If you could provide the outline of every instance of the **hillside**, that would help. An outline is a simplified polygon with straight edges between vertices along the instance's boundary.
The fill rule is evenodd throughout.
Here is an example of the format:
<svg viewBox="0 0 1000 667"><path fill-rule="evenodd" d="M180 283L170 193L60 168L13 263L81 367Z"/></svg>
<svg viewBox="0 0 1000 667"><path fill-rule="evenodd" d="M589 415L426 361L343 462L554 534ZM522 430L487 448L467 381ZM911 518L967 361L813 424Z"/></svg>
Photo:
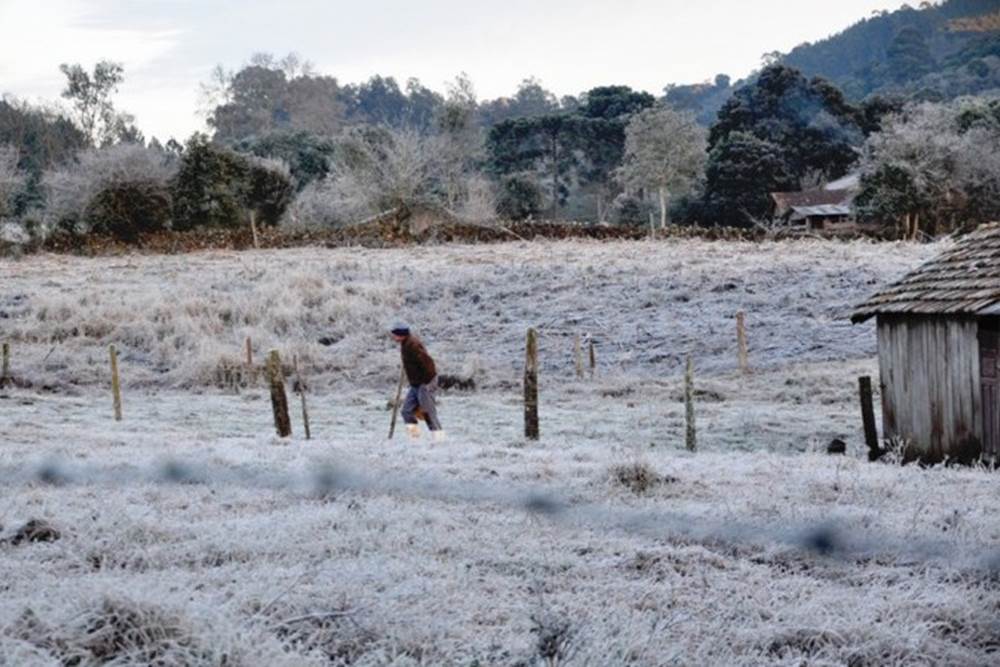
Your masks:
<svg viewBox="0 0 1000 667"><path fill-rule="evenodd" d="M908 7L871 16L824 40L801 44L779 58L779 62L799 70L809 77L822 77L834 83L850 100L859 101L873 95L891 96L936 101L1000 90L1000 4L995 0L950 0L939 5L916 9ZM712 82L667 85L663 99L674 108L692 112L705 127L713 123L720 108L736 90L755 81L757 72L733 83L727 75L719 74Z"/></svg>
<svg viewBox="0 0 1000 667"><path fill-rule="evenodd" d="M996 0L949 0L939 5L926 4L920 9L905 7L894 12L874 15L825 40L798 46L782 58L782 63L800 70L808 76L821 76L833 82L851 98L860 99L873 94L898 94L926 99L945 99L1000 88L1000 34L989 21L969 21L968 17L981 17L995 14L1000 8Z"/></svg>

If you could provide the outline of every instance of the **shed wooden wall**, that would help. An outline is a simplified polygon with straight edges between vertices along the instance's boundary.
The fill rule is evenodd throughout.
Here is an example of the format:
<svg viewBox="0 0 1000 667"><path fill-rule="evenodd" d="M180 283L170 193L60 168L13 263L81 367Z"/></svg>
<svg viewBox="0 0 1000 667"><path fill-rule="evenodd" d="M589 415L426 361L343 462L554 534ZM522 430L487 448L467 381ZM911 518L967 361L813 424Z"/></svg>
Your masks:
<svg viewBox="0 0 1000 667"><path fill-rule="evenodd" d="M931 461L954 457L966 459L979 457L983 438L978 324L976 318L937 316L895 316L879 315L878 320L878 348L882 388L883 428L886 437L896 436L907 440L912 448L907 455Z"/></svg>

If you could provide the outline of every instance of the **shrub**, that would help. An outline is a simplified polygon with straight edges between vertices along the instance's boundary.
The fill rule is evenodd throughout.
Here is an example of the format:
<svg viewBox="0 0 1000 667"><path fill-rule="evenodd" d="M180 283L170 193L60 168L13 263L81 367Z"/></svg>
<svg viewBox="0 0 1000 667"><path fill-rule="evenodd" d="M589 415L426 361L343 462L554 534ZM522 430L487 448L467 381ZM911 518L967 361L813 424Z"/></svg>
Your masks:
<svg viewBox="0 0 1000 667"><path fill-rule="evenodd" d="M212 145L205 135L194 135L186 145L179 169L171 184L171 193L174 204L173 211L173 229L184 231L200 226L213 227L235 227L241 223L242 215L239 187L243 174L245 161L235 153Z"/></svg>
<svg viewBox="0 0 1000 667"><path fill-rule="evenodd" d="M111 183L99 192L88 204L84 212L84 223L92 232L106 234L125 241L131 242L137 240L141 234L167 229L170 225L170 194L165 184L150 180L143 181L128 181Z"/></svg>
<svg viewBox="0 0 1000 667"><path fill-rule="evenodd" d="M290 173L299 191L315 181L321 180L329 174L335 150L335 146L332 140L304 131L282 131L243 139L233 146L236 151L264 158L278 159L288 164Z"/></svg>
<svg viewBox="0 0 1000 667"><path fill-rule="evenodd" d="M134 144L120 144L111 147L87 150L80 154L76 162L46 173L43 182L46 192L46 204L42 218L47 230L58 229L76 234L85 234L94 231L113 233L117 230L124 230L127 236L165 226L169 202L166 186L176 170L176 162L168 153ZM158 214L147 224L141 216L158 206ZM127 209L132 206L138 206L140 210L132 211ZM107 221L103 215L109 215L113 218Z"/></svg>
<svg viewBox="0 0 1000 667"><path fill-rule="evenodd" d="M292 200L295 189L287 167L281 162L259 158L250 158L210 143L205 135L195 135L188 143L183 154L180 167L171 184L171 193L174 204L173 223L175 229L188 230L198 227L237 227L244 224L250 211L256 212L260 223L267 225L276 224Z"/></svg>
<svg viewBox="0 0 1000 667"><path fill-rule="evenodd" d="M536 215L542 210L543 200L541 189L534 181L522 176L513 175L504 177L500 183L499 194L496 208L499 215L504 218L514 220L522 220Z"/></svg>
<svg viewBox="0 0 1000 667"><path fill-rule="evenodd" d="M616 198L613 204L613 209L616 222L623 224L641 225L648 222L650 208L646 203L636 196L628 195L623 193Z"/></svg>
<svg viewBox="0 0 1000 667"><path fill-rule="evenodd" d="M262 158L249 158L243 177L241 196L243 206L257 214L257 221L266 225L277 225L294 198L296 190L288 166L277 160Z"/></svg>

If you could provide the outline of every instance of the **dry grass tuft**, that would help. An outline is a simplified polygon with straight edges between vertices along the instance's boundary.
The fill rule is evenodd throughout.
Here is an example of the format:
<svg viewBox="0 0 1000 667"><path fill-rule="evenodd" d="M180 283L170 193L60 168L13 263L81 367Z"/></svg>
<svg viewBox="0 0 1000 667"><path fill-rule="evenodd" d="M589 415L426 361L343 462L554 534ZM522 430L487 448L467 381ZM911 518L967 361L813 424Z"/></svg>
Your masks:
<svg viewBox="0 0 1000 667"><path fill-rule="evenodd" d="M10 637L34 646L65 665L122 664L167 665L195 664L202 665L238 665L233 656L220 655L200 641L192 623L185 618L149 604L142 604L123 599L105 598L93 607L85 609L75 617L72 624L63 624L58 630L39 619L33 610L28 609L4 632Z"/></svg>
<svg viewBox="0 0 1000 667"><path fill-rule="evenodd" d="M659 485L675 481L675 478L665 477L656 472L651 465L643 461L635 461L633 462L613 465L610 470L611 479L615 483L629 490L636 495L643 495Z"/></svg>

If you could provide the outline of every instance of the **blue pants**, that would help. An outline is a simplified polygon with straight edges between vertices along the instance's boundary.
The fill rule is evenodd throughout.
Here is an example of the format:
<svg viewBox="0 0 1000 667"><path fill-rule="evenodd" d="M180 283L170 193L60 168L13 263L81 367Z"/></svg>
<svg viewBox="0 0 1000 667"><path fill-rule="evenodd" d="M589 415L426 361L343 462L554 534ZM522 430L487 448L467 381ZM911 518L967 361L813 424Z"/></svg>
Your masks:
<svg viewBox="0 0 1000 667"><path fill-rule="evenodd" d="M415 386L411 385L408 391L402 407L402 416L405 424L418 424L418 416L424 417L430 430L434 431L441 430L441 425L437 415L435 400L435 396L437 388L437 378L435 377L427 384Z"/></svg>

